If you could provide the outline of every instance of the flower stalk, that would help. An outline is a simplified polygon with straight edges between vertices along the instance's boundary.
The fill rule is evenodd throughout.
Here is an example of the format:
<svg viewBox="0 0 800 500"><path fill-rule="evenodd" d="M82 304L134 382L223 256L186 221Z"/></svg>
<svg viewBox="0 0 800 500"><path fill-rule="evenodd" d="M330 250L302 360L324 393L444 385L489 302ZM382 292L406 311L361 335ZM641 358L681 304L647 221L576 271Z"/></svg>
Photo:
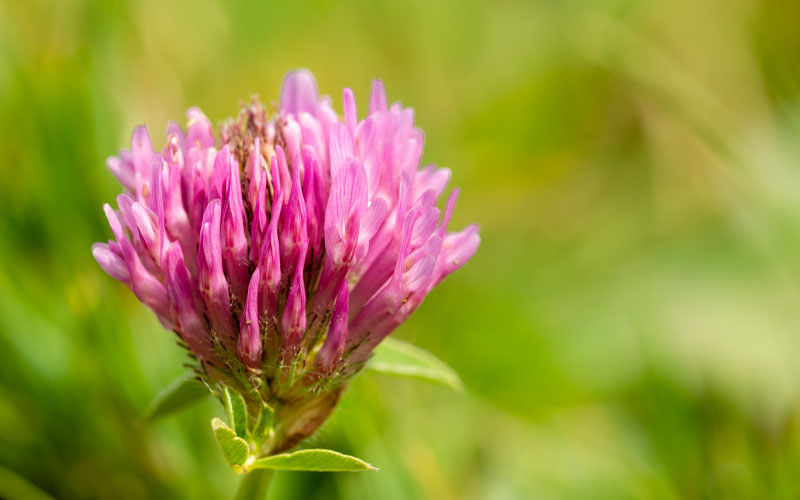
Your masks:
<svg viewBox="0 0 800 500"><path fill-rule="evenodd" d="M235 499L238 500L265 500L269 487L274 471L267 469L259 469L248 473L242 477Z"/></svg>

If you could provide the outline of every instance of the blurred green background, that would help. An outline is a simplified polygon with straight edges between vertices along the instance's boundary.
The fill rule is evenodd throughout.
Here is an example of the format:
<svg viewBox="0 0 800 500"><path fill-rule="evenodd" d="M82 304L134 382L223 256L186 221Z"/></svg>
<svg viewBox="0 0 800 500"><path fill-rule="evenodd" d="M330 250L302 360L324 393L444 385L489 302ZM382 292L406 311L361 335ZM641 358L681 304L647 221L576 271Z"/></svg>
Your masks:
<svg viewBox="0 0 800 500"><path fill-rule="evenodd" d="M468 389L461 394L413 381L366 375L355 380L334 416L311 442L360 456L382 468L371 474L278 473L270 498L484 499L563 498L798 498L800 494L800 3L775 0L408 1L302 2L177 1L0 0L0 498L34 498L34 489L58 498L230 498L239 482L215 447L208 420L221 412L214 401L145 427L136 420L156 392L182 371L183 352L129 291L103 273L91 258L90 245L111 235L100 207L121 191L103 161L128 143L133 126L146 122L160 149L167 120L182 120L186 107L200 105L215 123L237 112L239 101L256 92L267 101L276 99L284 72L308 66L340 111L340 88L352 85L363 114L371 77L383 77L390 97L413 107L427 138L424 161L451 167L462 192L452 226L480 223L483 243L471 263L447 280L397 334L435 353L460 372Z"/></svg>

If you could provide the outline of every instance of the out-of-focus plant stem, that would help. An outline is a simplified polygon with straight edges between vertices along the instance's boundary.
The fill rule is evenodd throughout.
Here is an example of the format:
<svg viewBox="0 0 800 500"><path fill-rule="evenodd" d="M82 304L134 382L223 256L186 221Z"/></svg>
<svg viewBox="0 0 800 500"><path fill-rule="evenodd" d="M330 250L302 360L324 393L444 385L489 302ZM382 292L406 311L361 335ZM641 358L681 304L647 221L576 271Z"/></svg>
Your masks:
<svg viewBox="0 0 800 500"><path fill-rule="evenodd" d="M243 476L236 496L236 500L262 500L266 499L268 490L274 471L269 469L258 469L250 472Z"/></svg>

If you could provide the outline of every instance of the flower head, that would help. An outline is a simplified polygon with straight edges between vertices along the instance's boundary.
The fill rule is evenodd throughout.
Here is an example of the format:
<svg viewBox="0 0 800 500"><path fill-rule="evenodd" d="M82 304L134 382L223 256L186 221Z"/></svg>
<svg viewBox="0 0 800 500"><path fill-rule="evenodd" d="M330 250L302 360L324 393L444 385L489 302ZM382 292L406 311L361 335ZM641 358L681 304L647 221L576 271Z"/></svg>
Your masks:
<svg viewBox="0 0 800 500"><path fill-rule="evenodd" d="M475 225L458 232L447 232L458 191L453 189L442 210L436 205L450 177L450 170L429 166L419 169L424 134L414 126L414 111L397 104L388 105L382 82L373 82L368 116L359 121L352 90L343 90L343 117L338 116L327 99L320 99L312 73L296 70L285 77L278 114L272 116L255 100L222 126L218 140L206 115L194 107L187 112L187 129L170 123L164 148L157 153L145 127L136 128L130 149L108 159L107 166L124 187L116 208L103 206L115 239L93 245L93 256L108 274L127 285L167 328L175 331L197 361L197 373L210 383L235 388L254 408L263 401L276 406L276 418L287 421L270 445L273 450L287 449L314 431L330 413L348 379L362 367L375 347L410 316L433 287L471 258L480 241Z"/></svg>

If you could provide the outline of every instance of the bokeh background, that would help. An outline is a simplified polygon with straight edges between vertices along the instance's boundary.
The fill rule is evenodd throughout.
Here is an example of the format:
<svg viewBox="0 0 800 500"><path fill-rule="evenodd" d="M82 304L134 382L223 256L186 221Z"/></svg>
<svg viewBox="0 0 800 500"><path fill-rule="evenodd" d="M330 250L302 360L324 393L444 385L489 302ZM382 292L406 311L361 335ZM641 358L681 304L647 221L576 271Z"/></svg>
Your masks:
<svg viewBox="0 0 800 500"><path fill-rule="evenodd" d="M389 1L319 2L0 0L0 498L230 498L239 482L215 447L208 420L221 412L214 400L147 426L136 420L155 393L181 372L183 353L127 289L104 274L91 258L90 244L110 237L100 206L120 191L103 160L128 144L132 127L145 122L156 138L191 105L201 106L215 123L237 112L239 101L255 93L274 101L284 72L295 67L311 68L339 111L341 87L352 86L364 110L371 77L384 78L390 98L412 106L426 135L425 161L451 167L462 192L452 225L481 224L483 243L473 260L436 290L397 335L430 350L460 372L468 390L462 393L403 379L364 375L351 384L339 410L311 443L349 452L380 466L378 474L278 473L270 498L484 499L559 498L798 498L800 490L800 3L777 0Z"/></svg>

